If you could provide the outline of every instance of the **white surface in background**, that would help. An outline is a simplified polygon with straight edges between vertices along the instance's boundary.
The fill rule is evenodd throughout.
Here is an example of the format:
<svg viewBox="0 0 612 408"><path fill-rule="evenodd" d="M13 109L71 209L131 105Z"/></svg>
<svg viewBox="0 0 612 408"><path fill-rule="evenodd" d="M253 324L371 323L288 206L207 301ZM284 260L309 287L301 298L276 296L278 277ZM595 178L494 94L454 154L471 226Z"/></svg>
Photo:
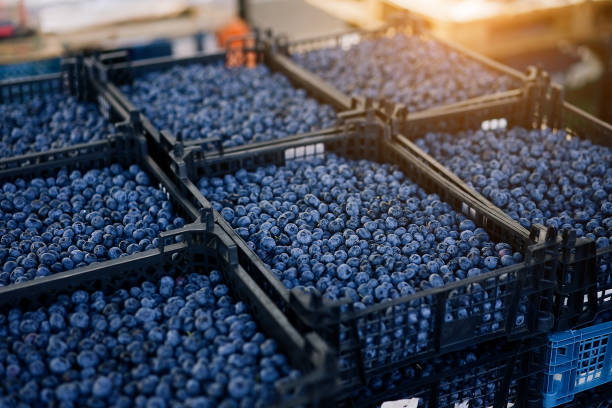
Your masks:
<svg viewBox="0 0 612 408"><path fill-rule="evenodd" d="M419 400L418 398L413 398L411 399L403 399L401 400L384 402L381 407L382 408L418 408Z"/></svg>
<svg viewBox="0 0 612 408"><path fill-rule="evenodd" d="M585 46L579 46L576 51L581 60L577 63L571 66L568 71L564 73L563 84L569 88L576 89L598 80L603 75L604 69L604 65L595 52Z"/></svg>
<svg viewBox="0 0 612 408"><path fill-rule="evenodd" d="M91 27L105 25L137 19L154 18L180 13L189 6L189 0L158 0L154 1L146 0L74 0L70 1L39 1L35 4L28 4L28 8L35 8L34 12L38 15L39 28L42 33L63 33L85 29Z"/></svg>
<svg viewBox="0 0 612 408"><path fill-rule="evenodd" d="M238 0L187 0L190 6L191 5L197 6L202 5L212 5L217 7L230 8L234 9L237 13L238 9Z"/></svg>
<svg viewBox="0 0 612 408"><path fill-rule="evenodd" d="M184 57L192 55L197 52L197 45L194 37L193 36L189 37L183 37L172 40L172 57Z"/></svg>
<svg viewBox="0 0 612 408"><path fill-rule="evenodd" d="M516 0L511 2L503 1L481 0L430 0L426 1L418 0L386 0L399 7L408 9L421 14L429 16L437 19L461 22L493 17L497 16L517 14L539 9L560 7L582 2L584 0Z"/></svg>
<svg viewBox="0 0 612 408"><path fill-rule="evenodd" d="M195 36L190 36L186 37L175 38L172 42L172 55L175 57L185 57L193 55L198 52ZM217 53L222 51L217 42L216 36L211 33L204 33L202 53L211 54Z"/></svg>
<svg viewBox="0 0 612 408"><path fill-rule="evenodd" d="M381 408L419 408L419 398L412 398L410 399L405 399L393 401L387 401L382 404ZM470 408L470 399L464 401L455 403L454 408ZM514 403L507 403L507 408L513 408ZM486 408L492 408L491 406Z"/></svg>

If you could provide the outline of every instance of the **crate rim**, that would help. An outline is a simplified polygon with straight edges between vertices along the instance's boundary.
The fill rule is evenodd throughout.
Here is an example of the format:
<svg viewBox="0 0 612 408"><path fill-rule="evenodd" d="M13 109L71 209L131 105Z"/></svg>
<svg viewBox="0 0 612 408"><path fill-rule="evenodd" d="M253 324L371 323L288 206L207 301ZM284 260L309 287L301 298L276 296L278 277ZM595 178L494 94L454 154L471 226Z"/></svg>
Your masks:
<svg viewBox="0 0 612 408"><path fill-rule="evenodd" d="M12 85L16 85L25 84L33 82L40 82L50 80L59 79L63 79L63 72L57 72L55 73L51 73L35 75L31 75L19 77L9 78L0 80L0 87Z"/></svg>
<svg viewBox="0 0 612 408"><path fill-rule="evenodd" d="M569 341L576 342L581 341L602 332L607 332L608 334L612 334L612 321L604 322L579 329L574 329L558 332L549 333L549 343L554 347L558 346L558 343Z"/></svg>

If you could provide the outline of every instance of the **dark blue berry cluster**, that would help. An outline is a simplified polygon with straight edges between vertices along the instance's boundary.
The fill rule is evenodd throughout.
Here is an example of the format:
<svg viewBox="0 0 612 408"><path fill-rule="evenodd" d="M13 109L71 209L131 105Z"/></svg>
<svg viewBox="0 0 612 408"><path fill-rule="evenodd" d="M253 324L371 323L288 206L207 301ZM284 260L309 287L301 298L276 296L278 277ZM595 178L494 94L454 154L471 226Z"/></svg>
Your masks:
<svg viewBox="0 0 612 408"><path fill-rule="evenodd" d="M431 39L421 37L397 34L393 36L374 39L363 39L358 43L347 47L325 48L304 53L297 53L292 56L297 63L320 76L345 94L404 104L411 111L420 111L437 106L461 101L478 96L505 91L518 87L516 81L510 77L496 73L477 62L450 49Z"/></svg>
<svg viewBox="0 0 612 408"><path fill-rule="evenodd" d="M199 189L237 232L287 287L319 292L329 299L349 299L357 309L415 293L421 290L438 287L521 261L520 253L514 253L509 244L492 242L486 232L434 194L427 194L394 166L364 160L352 161L330 154L321 157L291 161L281 168L273 165L250 172L242 170L222 178L204 178L199 181ZM366 358L383 357L385 347L397 347L393 339L400 339L406 353L423 350L433 329L433 314L427 299L423 297L421 304L411 304L409 309L389 317L386 335L366 347ZM482 316L481 332L496 331L504 318L502 310L504 306L499 287L484 288L476 284L470 286L469 293L454 293L447 306L446 320L464 319L473 314ZM524 324L525 303L521 303L517 326ZM392 334L390 327L398 327Z"/></svg>
<svg viewBox="0 0 612 408"><path fill-rule="evenodd" d="M95 103L78 102L74 97L61 93L34 97L26 102L20 102L0 104L0 157L7 157L36 152L44 152L54 149L92 141L101 140L116 132L114 128L100 113Z"/></svg>
<svg viewBox="0 0 612 408"><path fill-rule="evenodd" d="M276 343L259 332L244 303L232 298L218 270L207 275L197 274L175 278L165 276L155 283L148 281L127 290L121 289L110 295L99 292L76 291L70 296L60 295L52 305L31 311L12 310L0 316L0 407L43 406L133 407L152 408L179 407L193 408L232 407L267 407L275 397L273 384L280 378L298 378L300 373L290 368L284 355L278 353Z"/></svg>
<svg viewBox="0 0 612 408"><path fill-rule="evenodd" d="M151 120L158 129L168 129L176 135L181 134L186 141L212 137L218 137L225 147L230 147L282 138L291 135L327 128L335 124L335 112L330 106L320 104L314 99L309 97L303 89L295 89L286 77L278 73L271 73L263 64L253 68L236 67L231 69L220 63L207 65L176 66L166 71L150 73L121 88L130 98Z"/></svg>
<svg viewBox="0 0 612 408"><path fill-rule="evenodd" d="M185 220L174 215L171 201L163 191L150 185L149 177L138 165L132 165L126 170L120 165L114 164L109 167L91 170L87 172L60 170L55 177L32 179L28 181L20 178L3 184L0 193L0 259L2 266L0 273L0 286L24 282L32 279L153 248L157 246L159 232L183 226Z"/></svg>
<svg viewBox="0 0 612 408"><path fill-rule="evenodd" d="M516 127L509 130L505 129L469 131L456 134L429 134L416 142L419 146L439 160L452 171L526 228L535 222L560 229L575 229L577 235L595 239L598 247L608 247L612 238L612 149L575 137L569 137L566 131L532 130Z"/></svg>

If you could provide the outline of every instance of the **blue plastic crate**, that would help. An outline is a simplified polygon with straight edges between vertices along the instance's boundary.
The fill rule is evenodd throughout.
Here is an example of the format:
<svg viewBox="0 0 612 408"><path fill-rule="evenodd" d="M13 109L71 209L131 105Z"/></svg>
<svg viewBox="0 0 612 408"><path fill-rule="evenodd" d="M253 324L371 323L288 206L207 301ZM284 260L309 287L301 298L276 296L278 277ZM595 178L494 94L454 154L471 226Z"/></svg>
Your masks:
<svg viewBox="0 0 612 408"><path fill-rule="evenodd" d="M550 335L547 353L547 365L544 394L544 408L551 408L572 400L576 394L608 382L612 379L612 348L608 347L612 337L612 322L607 322L581 329L555 333Z"/></svg>
<svg viewBox="0 0 612 408"><path fill-rule="evenodd" d="M55 73L59 73L61 70L61 58L53 58L51 59L46 59L37 61L25 62L14 64L4 65L0 65L0 80L32 76Z"/></svg>

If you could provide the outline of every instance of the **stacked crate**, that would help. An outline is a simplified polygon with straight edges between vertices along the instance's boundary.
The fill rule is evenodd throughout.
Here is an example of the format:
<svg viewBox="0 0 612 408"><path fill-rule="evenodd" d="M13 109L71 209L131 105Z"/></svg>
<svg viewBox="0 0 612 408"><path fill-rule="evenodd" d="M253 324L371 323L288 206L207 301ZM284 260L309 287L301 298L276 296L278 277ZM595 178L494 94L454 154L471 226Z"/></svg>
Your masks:
<svg viewBox="0 0 612 408"><path fill-rule="evenodd" d="M112 53L73 62L68 81L85 98L97 102L110 120L121 122L120 135L102 141L9 160L0 173L0 179L9 180L24 174L50 174L65 165L78 169L106 165L110 157L121 162L138 161L181 209L186 226L162 235L159 248L0 289L7 304L18 304L33 293L42 300L69 289L129 286L140 279L115 282L128 268L161 276L171 262L207 269L214 261L238 299L247 303L266 334L277 340L293 365L308 374L295 384L276 384L283 403L319 406L378 406L389 401L414 399L422 407L505 407L510 403L517 407L555 406L594 384L605 383L603 374L582 388L575 383L577 369L589 368L587 357L609 371L606 326L584 329L607 310L607 248L595 249L594 243L538 224L527 229L414 143L430 132L456 132L498 127L567 129L570 135L591 138L595 143L606 144L612 128L563 101L562 90L536 69L524 75L440 40L417 25L409 23L372 31L358 31L291 44L281 37L255 35L235 40L225 53L178 58L159 58L136 61L116 59ZM291 168L304 160L320 160L332 156L356 161L365 159L398 169L417 186L484 231L494 242L508 242L521 260L449 282L367 305L359 301L331 300L320 292L289 288L251 238L255 231L235 229L202 179L219 178L272 165ZM375 52L377 41L424 41L499 78L502 87L466 98L464 92L426 107L397 103L402 94L388 90L395 84L381 84L380 93L373 95L354 87L348 96L331 84L343 85L330 74L326 80L295 63L293 56L331 48L336 61L362 43ZM196 95L183 106L144 105L134 89L161 93L190 92L179 80L186 70L211 70L256 70L272 73L306 104L330 105L336 118L334 124L291 132L290 116L299 114L299 105L287 115L285 132L259 138L231 138L230 131L193 133L199 117L179 118L177 125L165 111L182 112L204 103L226 103L237 95ZM159 75L166 75L166 89L147 88ZM555 400L556 381L563 377L562 399ZM0 101L17 92L3 86ZM580 344L593 344L587 351Z"/></svg>
<svg viewBox="0 0 612 408"><path fill-rule="evenodd" d="M317 334L297 330L238 263L236 244L218 227L208 229L201 209L187 199L190 193L180 179L163 169L150 154L146 139L134 125L137 112L126 109L110 95L105 85L86 75L81 58L67 59L61 74L0 82L0 101L14 109L24 109L30 113L40 109L50 109L49 95L68 106L62 111L63 118L54 115L52 120L72 126L98 126L94 116L104 123L99 140L72 143L73 139L65 139L66 130L62 129L52 148L42 152L30 151L20 155L3 157L0 161L4 202L15 185L41 188L46 182L50 188L59 188L54 194L68 194L68 188L91 190L90 204L70 201L74 205L83 205L78 215L93 223L87 216L105 206L92 206L96 201L111 206L146 205L131 193L146 194L154 190L155 199L164 203L161 210L174 212L167 229L160 228L168 222L160 220L155 231L157 237L144 243L126 234L123 243L116 243L118 254L86 248L84 239L68 252L57 244L52 234L46 259L40 251L38 270L27 267L23 256L16 258L5 248L3 254L3 273L7 276L21 267L20 279L4 282L0 288L0 304L3 327L17 316L53 312L60 304L80 310L82 300L90 297L111 302L129 292L135 296L146 287L150 288L171 281L179 287L211 278L228 286L225 303L230 295L242 319L248 316L250 329L273 347L271 355L287 359L278 363L299 371L299 375L290 378L283 374L275 381L264 400L277 406L322 406L333 390L335 366L333 354ZM65 359L69 373L60 378L56 391L41 388L45 404L110 404L108 393L94 384L94 390L71 393L76 382L72 373L77 364L74 351L68 351ZM13 389L23 378L12 374L16 363L9 359L6 372L3 365L2 404L9 406L39 401ZM83 177L106 172L110 168L115 186L124 185L125 176L116 172L129 169L135 179L125 184L129 192L121 196L122 189L104 197L104 186L74 185ZM4 354L21 343L21 334L15 333L11 330L0 345ZM108 221L98 216L105 223L103 240L114 239L111 233L122 234ZM58 221L66 228L79 234L62 215ZM159 399L149 393L144 403L159 404ZM144 357L151 361L156 350L145 349ZM65 336L64 329L53 326L54 336ZM91 334L95 330L86 323L78 329ZM52 200L46 211L54 212L59 200ZM10 204L3 205L3 216L11 212ZM64 359L50 369L63 370ZM103 215L117 221L109 208ZM116 362L117 354L106 358L106 363ZM194 400L189 403L210 404L210 400ZM168 315L155 318L165 320L161 325L168 325ZM94 111L82 118L85 107ZM125 397L115 398L115 403L125 403ZM92 382L101 375L94 370ZM139 225L141 235L148 232ZM120 364L129 366L129 358ZM3 239L4 248L11 243ZM186 333L183 340L194 333ZM105 328L96 326L96 332Z"/></svg>
<svg viewBox="0 0 612 408"><path fill-rule="evenodd" d="M382 111L372 110L369 106L383 104L345 95L277 52L277 41L261 41L242 39L242 44L221 55L108 64L93 60L89 62L91 73L109 81L108 88L127 110L137 109L118 87L155 71L168 72L174 67L196 64L207 65L225 61L229 64L255 62L281 73L319 102L332 104L338 114L337 125L325 130L221 149L222 140L201 139L188 140L165 129L157 129L146 115L140 114L138 124L167 170L179 176L192 194L192 202L201 208L209 229L217 225L236 241L239 262L298 328L317 331L336 351L339 364L338 390L335 394L337 402L350 406L371 406L410 395L420 398L425 407L450 406L462 401L500 406L507 401L526 403L534 398L528 391L543 366L537 357L542 353L546 332L553 326L552 303L559 240L543 228L529 232L512 225L509 221L445 179L445 174L434 171L417 156L391 138L391 128ZM295 289L289 290L200 192L197 186L200 177L222 177L242 169L252 170L270 164L281 166L295 160L315 158L331 153L351 159L366 158L395 165L429 193L433 193L485 229L494 239L509 241L524 254L524 261L448 287L430 289L400 298L390 304L380 303L358 311L345 302L332 302L316 294L307 294ZM487 325L486 312L477 310L467 318L445 319L446 309L454 314L452 297L472 290L477 284L493 297L501 296L499 310L500 324ZM418 340L414 323L394 319L406 316L412 304L430 305L431 311L424 320L429 327L425 342L416 350L407 342L386 343L387 333L392 330L403 330L408 339ZM446 358L463 360L473 352L469 347L500 352L461 368L462 375L458 377L455 366L444 371L438 364ZM389 382L396 391L377 388L376 384ZM410 374L416 366L419 373L419 382L415 384ZM519 74L515 79L518 83L525 78ZM512 95L522 92L518 89L508 92Z"/></svg>

